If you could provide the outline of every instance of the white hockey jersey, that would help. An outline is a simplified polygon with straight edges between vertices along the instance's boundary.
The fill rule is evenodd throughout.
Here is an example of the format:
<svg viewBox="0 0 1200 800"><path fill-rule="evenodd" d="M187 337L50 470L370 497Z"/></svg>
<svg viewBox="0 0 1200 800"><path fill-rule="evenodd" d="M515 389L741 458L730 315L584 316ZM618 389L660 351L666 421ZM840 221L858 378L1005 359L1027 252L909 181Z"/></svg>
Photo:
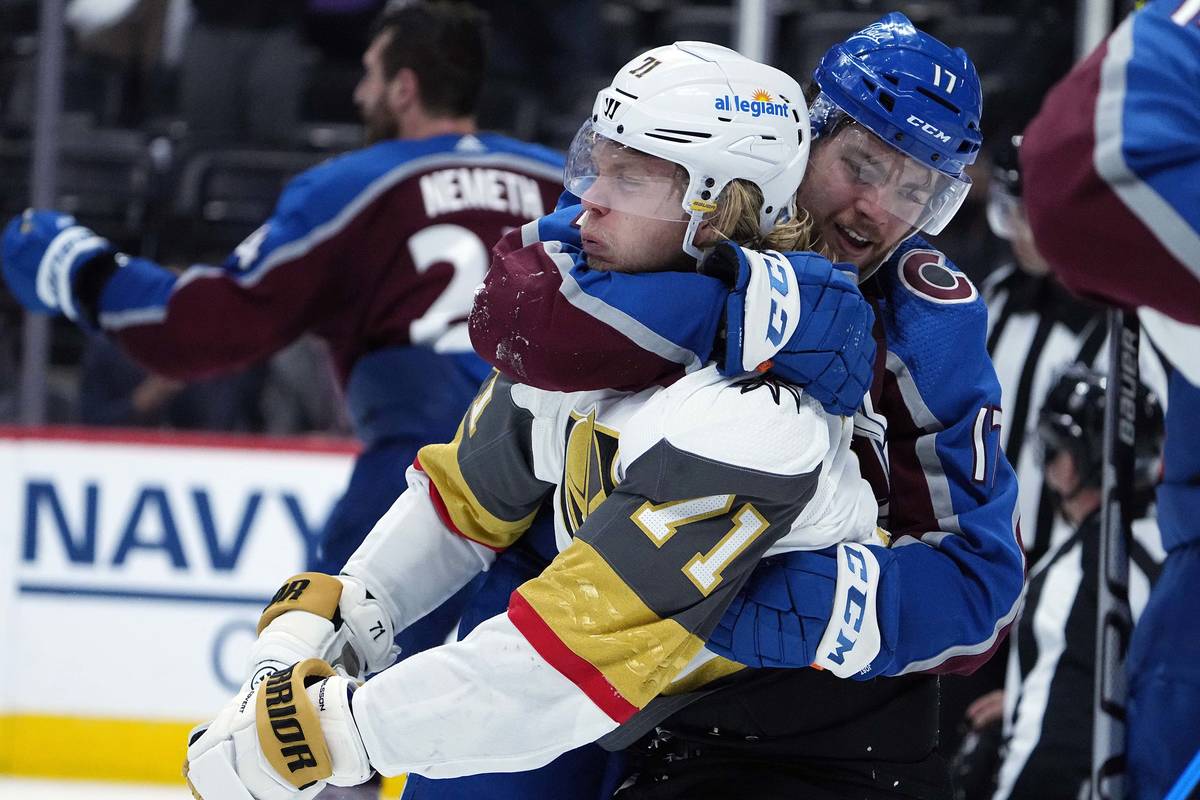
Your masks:
<svg viewBox="0 0 1200 800"><path fill-rule="evenodd" d="M409 474L409 486L344 568L385 604L398 631L440 604L521 535L548 501L552 505L559 554L545 571L513 593L507 613L487 620L462 641L417 654L370 679L355 695L353 709L373 766L388 775L411 771L434 778L532 769L609 732L659 696L685 692L742 668L703 650L703 643L759 559L777 551L823 548L838 542L878 542L876 502L849 448L852 422L826 413L801 391L768 378L726 379L710 366L671 384L634 393L611 391L564 393L537 390L494 374L482 387L451 443L424 447ZM865 581L875 562L867 547L855 547Z"/></svg>

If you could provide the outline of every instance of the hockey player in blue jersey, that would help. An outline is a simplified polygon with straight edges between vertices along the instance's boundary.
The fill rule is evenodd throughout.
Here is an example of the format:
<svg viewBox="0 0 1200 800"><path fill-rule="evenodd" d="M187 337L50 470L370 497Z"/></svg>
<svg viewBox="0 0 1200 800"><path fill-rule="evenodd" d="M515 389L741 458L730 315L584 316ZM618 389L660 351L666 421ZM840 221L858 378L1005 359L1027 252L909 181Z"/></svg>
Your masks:
<svg viewBox="0 0 1200 800"><path fill-rule="evenodd" d="M1158 521L1167 555L1161 575L1134 630L1126 660L1129 690L1127 735L1128 797L1159 800L1179 784L1171 799L1193 796L1183 784L1195 786L1200 774L1200 617L1196 614L1200 568L1200 450L1195 431L1200 412L1200 80L1200 2L1196 0L1152 0L1135 13L1052 90L1026 134L1021 151L1026 203L1036 242L1063 283L1077 292L1138 311L1144 335L1174 366L1168 378L1163 475L1157 494ZM1191 775L1181 778L1191 759Z"/></svg>
<svg viewBox="0 0 1200 800"><path fill-rule="evenodd" d="M218 267L196 266L178 276L147 260L117 255L109 242L57 211L28 212L6 226L0 258L10 290L31 310L63 313L86 328L102 331L144 367L172 378L195 379L242 367L281 348L306 331L328 342L363 447L345 492L323 527L309 567L335 572L404 487L404 473L420 445L449 437L488 368L472 353L464 326L474 287L487 268L487 250L504 232L551 209L561 187L562 156L548 149L476 130L474 110L484 76L484 21L478 12L463 4L414 2L383 14L363 59L364 75L355 92L369 146L313 168L288 183L271 217ZM405 632L401 644L408 652L443 640L457 613L448 608L439 618Z"/></svg>
<svg viewBox="0 0 1200 800"><path fill-rule="evenodd" d="M892 547L873 547L882 571L849 606L838 599L854 573L841 548L782 555L759 567L717 631L716 646L726 657L761 668L753 679L710 694L662 719L637 718L606 746L620 747L648 731L633 750L634 783L618 794L623 798L819 796L823 782L862 787L860 797L948 797L947 774L937 752L937 672L970 671L990 656L1015 616L1023 580L1023 557L1018 538L1015 477L999 446L1000 390L985 347L986 311L973 284L919 234L938 232L950 221L970 186L964 171L979 152L981 91L970 59L916 29L901 14L890 14L830 50L815 71L809 99L814 139L810 167L797 197L831 255L857 269L860 288L875 309L877 351L874 378L855 419L855 451L878 499L880 524L892 533ZM583 389L606 374L635 372L652 381L706 362L714 353L713 331L725 329L716 349L726 371L752 368L769 340L775 343L775 368L804 372L830 358L778 335L779 309L758 301L765 280L745 254L739 259L703 263L701 270L727 279L740 303L725 304L665 273L599 280L585 267L518 274L495 260L471 318L476 350L498 367L546 389ZM830 641L861 683L806 668ZM563 208L529 235L561 240L569 237L578 209ZM795 330L827 323L836 316L813 307ZM579 243L590 258L609 259L603 243L584 239ZM803 258L790 260L800 284L806 283ZM631 302L638 292L656 297L653 304Z"/></svg>

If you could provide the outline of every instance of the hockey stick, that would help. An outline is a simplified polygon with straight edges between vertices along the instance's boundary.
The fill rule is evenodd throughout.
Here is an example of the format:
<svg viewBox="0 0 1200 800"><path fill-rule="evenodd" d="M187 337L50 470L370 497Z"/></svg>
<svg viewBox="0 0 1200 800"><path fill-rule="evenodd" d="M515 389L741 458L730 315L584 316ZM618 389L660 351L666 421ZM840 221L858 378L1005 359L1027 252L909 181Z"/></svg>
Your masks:
<svg viewBox="0 0 1200 800"><path fill-rule="evenodd" d="M1164 798L1164 800L1190 800L1200 795L1192 792L1200 787L1200 751L1198 751L1181 774L1176 783Z"/></svg>
<svg viewBox="0 0 1200 800"><path fill-rule="evenodd" d="M1095 800L1121 800L1125 795L1126 765L1125 753L1127 680L1124 667L1132 626L1128 595L1131 512L1130 492L1133 486L1136 398L1139 376L1138 353L1140 329L1136 313L1113 309L1108 312L1109 340L1109 375L1106 388L1104 424L1100 567L1098 598L1096 666L1091 797Z"/></svg>

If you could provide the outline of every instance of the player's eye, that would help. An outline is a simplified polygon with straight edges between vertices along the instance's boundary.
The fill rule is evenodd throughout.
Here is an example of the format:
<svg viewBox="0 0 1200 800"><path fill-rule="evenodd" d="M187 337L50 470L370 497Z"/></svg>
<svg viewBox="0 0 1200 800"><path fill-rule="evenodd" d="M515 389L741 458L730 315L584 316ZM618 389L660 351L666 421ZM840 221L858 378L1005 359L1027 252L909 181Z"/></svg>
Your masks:
<svg viewBox="0 0 1200 800"><path fill-rule="evenodd" d="M640 191L650 182L643 176L625 173L617 176L617 185L622 189L628 191Z"/></svg>
<svg viewBox="0 0 1200 800"><path fill-rule="evenodd" d="M899 192L900 197L909 202L915 205L927 205L932 198L932 194L928 187L911 185L902 187Z"/></svg>
<svg viewBox="0 0 1200 800"><path fill-rule="evenodd" d="M887 177L884 165L880 163L861 158L848 158L847 163L848 170L855 180L859 182L875 186L882 184Z"/></svg>
<svg viewBox="0 0 1200 800"><path fill-rule="evenodd" d="M859 160L849 157L842 157L841 162L846 173L852 180L859 181L862 179L862 164Z"/></svg>

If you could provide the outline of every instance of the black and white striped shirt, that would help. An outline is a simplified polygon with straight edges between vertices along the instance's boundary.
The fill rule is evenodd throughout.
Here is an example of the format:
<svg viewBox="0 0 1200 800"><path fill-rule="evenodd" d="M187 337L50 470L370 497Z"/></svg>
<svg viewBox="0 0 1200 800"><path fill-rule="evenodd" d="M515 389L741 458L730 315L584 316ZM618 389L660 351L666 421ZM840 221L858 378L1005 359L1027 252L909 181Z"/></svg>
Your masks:
<svg viewBox="0 0 1200 800"><path fill-rule="evenodd" d="M1011 630L1005 689L1004 753L993 800L1070 800L1084 796L1091 767L1100 538L1098 511L1047 553L1031 570L1026 591L1026 605L1018 624ZM1164 557L1157 528L1150 517L1134 522L1134 537L1130 551L1129 596L1134 620L1140 615Z"/></svg>
<svg viewBox="0 0 1200 800"><path fill-rule="evenodd" d="M1028 274L1011 265L998 269L985 281L983 291L989 307L988 347L1001 384L1005 419L1001 442L1018 475L1022 535L1030 569L1023 613L1011 634L1005 685L1005 751L994 800L1073 798L1079 796L1090 772L1099 548L1098 514L1092 516L1075 529L1055 513L1056 504L1046 483L1037 431L1038 413L1060 370L1076 360L1104 370L1107 364L1107 326L1104 311L1069 295L1053 278ZM1153 510L1134 524L1134 543L1131 549L1130 602L1136 620L1164 556ZM1165 402L1166 376L1161 359L1145 341L1140 352L1141 380Z"/></svg>
<svg viewBox="0 0 1200 800"><path fill-rule="evenodd" d="M1049 276L1033 276L1007 264L990 274L982 286L989 312L987 349L993 360L1001 386L1004 421L1001 433L1003 449L1018 475L1022 538L1029 565L1035 563L1054 544L1071 535L1070 527L1054 515L1053 500L1045 486L1041 450L1037 434L1038 412L1058 373L1067 365L1078 360L1104 371L1107 364L1107 326L1104 311L1071 295ZM1166 375L1161 360L1144 338L1140 353L1141 381L1154 392L1165 407Z"/></svg>

